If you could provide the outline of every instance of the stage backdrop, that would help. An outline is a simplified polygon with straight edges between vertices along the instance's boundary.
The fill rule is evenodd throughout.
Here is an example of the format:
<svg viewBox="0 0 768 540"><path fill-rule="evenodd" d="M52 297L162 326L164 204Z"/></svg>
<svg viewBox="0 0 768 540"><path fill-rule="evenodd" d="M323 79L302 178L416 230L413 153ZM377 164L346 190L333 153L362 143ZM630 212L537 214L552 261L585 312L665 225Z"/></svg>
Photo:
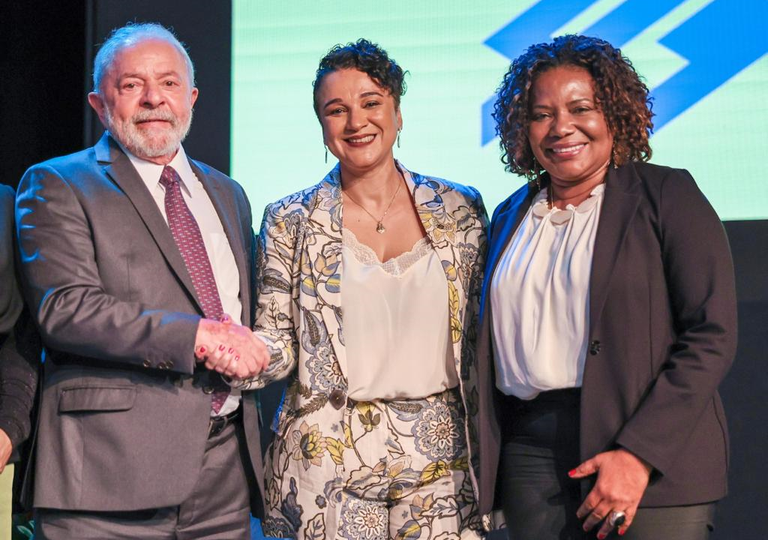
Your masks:
<svg viewBox="0 0 768 540"><path fill-rule="evenodd" d="M321 130L313 112L311 84L318 62L331 46L364 37L379 43L409 72L407 93L402 100L404 126L401 149L395 149L396 157L413 170L476 186L484 195L489 212L524 180L504 172L488 111L496 89L511 60L531 45L570 31L600 36L620 47L641 73L656 99L656 133L652 140L655 163L689 169L726 223L736 265L740 323L737 361L721 388L729 419L732 447L729 496L718 505L718 526L712 539L757 538L753 515L768 504L765 451L768 446L768 425L764 406L755 406L768 391L763 359L768 345L765 323L768 318L768 286L765 263L768 258L768 177L764 166L768 136L768 0L749 0L403 0L372 3L295 0L291 2L232 0L232 69L231 174L247 188L257 221L263 205L319 181L336 162L325 164ZM262 395L267 419L272 416L281 388L273 384Z"/></svg>
<svg viewBox="0 0 768 540"><path fill-rule="evenodd" d="M319 60L331 46L364 37L380 44L408 71L408 90L402 101L404 127L396 157L412 170L475 186L483 193L489 212L524 180L504 172L490 116L494 93L511 60L527 46L567 32L599 36L620 47L636 67L655 97L656 127L652 142L654 163L689 169L723 220L768 219L768 191L765 184L765 127L768 123L768 32L768 2L764 0L485 0L470 2L462 0L419 1L401 0L373 3L261 0L233 0L231 173L246 187L257 217L265 204L319 181L336 162L331 154L325 165L321 130L312 108L312 81Z"/></svg>

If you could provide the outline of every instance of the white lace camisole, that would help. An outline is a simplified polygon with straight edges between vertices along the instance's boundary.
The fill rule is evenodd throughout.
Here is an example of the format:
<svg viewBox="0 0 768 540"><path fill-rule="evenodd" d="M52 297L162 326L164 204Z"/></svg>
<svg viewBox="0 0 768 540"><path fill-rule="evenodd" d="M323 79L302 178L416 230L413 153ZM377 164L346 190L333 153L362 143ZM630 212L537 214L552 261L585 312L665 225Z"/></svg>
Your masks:
<svg viewBox="0 0 768 540"><path fill-rule="evenodd" d="M438 256L427 238L422 238L406 253L382 263L371 248L359 242L353 233L345 228L343 232L343 273L341 289L343 314L343 329L347 362L348 394L350 398L361 401L380 399L419 399L455 387L458 383L450 339L447 282Z"/></svg>

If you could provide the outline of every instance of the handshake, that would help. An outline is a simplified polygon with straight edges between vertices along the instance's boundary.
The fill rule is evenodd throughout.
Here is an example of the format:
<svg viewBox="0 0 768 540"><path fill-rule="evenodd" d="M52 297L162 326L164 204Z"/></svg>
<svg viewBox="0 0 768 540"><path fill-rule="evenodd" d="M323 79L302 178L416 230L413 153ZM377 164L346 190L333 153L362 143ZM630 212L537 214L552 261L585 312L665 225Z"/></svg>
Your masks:
<svg viewBox="0 0 768 540"><path fill-rule="evenodd" d="M238 324L234 324L229 316L224 315L220 321L209 319L201 319L198 328L195 341L195 356L199 362L204 362L206 367L232 379L242 380L254 377L266 369L270 359L270 354L264 342L260 339L248 328Z"/></svg>

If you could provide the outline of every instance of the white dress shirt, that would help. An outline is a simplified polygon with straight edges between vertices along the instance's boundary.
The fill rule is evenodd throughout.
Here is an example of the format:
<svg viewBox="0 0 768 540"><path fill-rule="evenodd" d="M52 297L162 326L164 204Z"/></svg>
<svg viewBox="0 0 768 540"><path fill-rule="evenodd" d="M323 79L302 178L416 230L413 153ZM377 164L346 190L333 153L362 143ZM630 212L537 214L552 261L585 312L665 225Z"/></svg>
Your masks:
<svg viewBox="0 0 768 540"><path fill-rule="evenodd" d="M496 367L496 385L504 394L532 400L542 391L581 387L588 342L589 286L595 238L603 199L604 183L593 189L589 197L577 207L570 205L564 210L547 208L547 190L542 190L536 197L504 252L492 277L490 292L493 343Z"/></svg>
<svg viewBox="0 0 768 540"><path fill-rule="evenodd" d="M193 171L182 146L169 165L176 170L181 180L181 189L183 197L197 223L200 230L218 289L224 313L228 314L236 324L242 324L242 305L240 300L239 273L233 253L220 219L204 187ZM123 150L144 182L167 223L167 217L165 209L165 189L160 180L164 166L140 159L121 146ZM233 389L217 415L226 415L238 408L241 391Z"/></svg>
<svg viewBox="0 0 768 540"><path fill-rule="evenodd" d="M348 394L350 398L361 401L380 399L420 399L457 386L458 378L454 362L450 332L447 281L439 257L427 238L420 239L410 251L382 263L369 247L359 242L351 231L345 228L342 233L344 270L341 289L347 364Z"/></svg>

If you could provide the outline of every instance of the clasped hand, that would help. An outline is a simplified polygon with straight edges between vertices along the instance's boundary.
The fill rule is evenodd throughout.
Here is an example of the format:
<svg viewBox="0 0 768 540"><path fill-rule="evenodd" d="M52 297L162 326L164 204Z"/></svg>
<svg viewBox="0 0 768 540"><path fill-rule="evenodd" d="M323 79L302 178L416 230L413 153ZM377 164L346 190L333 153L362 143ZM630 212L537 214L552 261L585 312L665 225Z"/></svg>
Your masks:
<svg viewBox="0 0 768 540"><path fill-rule="evenodd" d="M608 518L612 511L624 512L626 519L618 528L619 535L623 535L631 524L636 513L638 506L649 481L651 466L624 448L602 453L584 462L569 473L569 477L577 479L597 474L596 483L577 511L578 518L584 520L583 525L584 530L589 531L602 520L603 524L597 534L598 539L606 538L613 528Z"/></svg>
<svg viewBox="0 0 768 540"><path fill-rule="evenodd" d="M195 342L195 355L199 362L203 362L206 367L228 377L235 379L246 379L256 376L266 368L270 359L268 350L263 341L256 337L250 329L241 325L233 324L231 318L225 315L221 321L202 319L199 324Z"/></svg>

